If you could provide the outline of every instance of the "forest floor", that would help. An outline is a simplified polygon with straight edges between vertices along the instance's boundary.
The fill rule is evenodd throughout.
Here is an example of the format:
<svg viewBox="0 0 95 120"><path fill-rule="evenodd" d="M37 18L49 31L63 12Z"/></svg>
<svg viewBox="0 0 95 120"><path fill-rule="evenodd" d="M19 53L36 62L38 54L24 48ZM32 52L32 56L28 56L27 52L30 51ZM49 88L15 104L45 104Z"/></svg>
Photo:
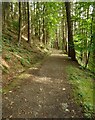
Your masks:
<svg viewBox="0 0 95 120"><path fill-rule="evenodd" d="M73 64L76 66L77 64L69 59L68 58L66 55L62 54L61 55L61 51L54 51L50 56L46 58L42 64L38 67L33 67L29 69L25 72L20 75L17 80L18 84L17 86L11 89L6 93L4 93L2 97L3 102L2 107L2 113L3 113L2 117L5 118L80 118L84 117L82 107L78 105L75 101L76 101L72 93L73 89L71 84L68 80L66 71L66 67L70 64L70 65Z"/></svg>

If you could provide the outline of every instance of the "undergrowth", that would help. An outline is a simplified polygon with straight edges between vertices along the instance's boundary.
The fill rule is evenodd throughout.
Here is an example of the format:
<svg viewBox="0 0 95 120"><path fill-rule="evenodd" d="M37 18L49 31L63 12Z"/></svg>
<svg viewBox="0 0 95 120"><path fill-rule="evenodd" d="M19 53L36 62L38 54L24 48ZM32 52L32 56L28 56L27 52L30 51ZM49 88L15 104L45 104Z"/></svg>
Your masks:
<svg viewBox="0 0 95 120"><path fill-rule="evenodd" d="M30 46L28 42L27 44L27 41L22 41L19 47L18 46L16 42L14 42L18 40L14 40L11 36L11 39L10 37L6 37L4 34L2 37L3 50L2 53L2 62L5 64L2 64L3 81L4 86L5 85L9 83L13 77L14 77L24 71L38 63L43 60L43 59L47 54L44 50L44 48L42 51L41 47L39 50L38 48L34 46ZM7 66L9 67L6 67Z"/></svg>
<svg viewBox="0 0 95 120"><path fill-rule="evenodd" d="M81 69L77 67L71 65L70 64L67 68L68 77L70 81L70 82L73 86L73 92L77 102L82 106L84 111L84 115L88 118L92 118L95 113L94 112L95 105L94 104L94 96L95 86L95 82L93 78L93 74L87 71Z"/></svg>

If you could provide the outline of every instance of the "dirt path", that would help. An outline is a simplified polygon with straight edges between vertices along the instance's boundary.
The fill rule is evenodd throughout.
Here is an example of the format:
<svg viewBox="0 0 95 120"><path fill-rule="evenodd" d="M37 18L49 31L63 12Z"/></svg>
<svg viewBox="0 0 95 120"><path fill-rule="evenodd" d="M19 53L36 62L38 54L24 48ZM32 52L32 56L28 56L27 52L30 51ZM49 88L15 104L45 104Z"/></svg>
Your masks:
<svg viewBox="0 0 95 120"><path fill-rule="evenodd" d="M13 118L74 118L82 118L83 116L83 114L80 107L77 105L76 104L74 99L71 93L72 93L72 89L69 83L68 82L65 70L67 64L69 64L68 59L67 57L62 55L63 54L55 54L55 53L48 57L47 59L43 64L40 69L36 69L32 70L31 69L26 73L29 75L31 75L27 78L23 79L23 83L15 90L9 91L9 93L5 95L3 95L3 117L6 118L12 117Z"/></svg>

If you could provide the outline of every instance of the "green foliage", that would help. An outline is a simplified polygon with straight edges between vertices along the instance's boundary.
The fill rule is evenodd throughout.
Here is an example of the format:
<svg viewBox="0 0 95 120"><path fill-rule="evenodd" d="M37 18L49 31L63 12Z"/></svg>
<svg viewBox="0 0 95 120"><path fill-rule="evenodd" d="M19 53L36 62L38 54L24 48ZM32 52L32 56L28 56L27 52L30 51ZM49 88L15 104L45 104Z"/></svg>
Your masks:
<svg viewBox="0 0 95 120"><path fill-rule="evenodd" d="M94 45L92 41L94 40L93 33L94 35L94 30L95 26L94 28L95 23L94 20L93 21L95 15L94 14L94 8L95 6L92 5L95 3L91 2L87 2L87 3L82 2L78 3L80 2L73 4L74 6L73 10L74 14L72 15L72 19L75 24L78 24L74 26L74 38L75 48L77 55L76 53L79 63L84 66L85 66L87 59L89 59L88 57L88 53L92 53L90 54L90 59L94 59L93 58L92 52L93 53L95 53L94 50L95 52L95 47L92 46L95 46L95 42ZM88 67L93 65L91 64L94 64L93 60L89 60L87 64L89 65L87 66L88 68L89 69L93 71L94 70L90 68L92 67Z"/></svg>
<svg viewBox="0 0 95 120"><path fill-rule="evenodd" d="M8 62L11 58L11 56L7 55L5 57L6 62L7 60Z"/></svg>
<svg viewBox="0 0 95 120"><path fill-rule="evenodd" d="M11 22L11 26L13 30L14 29L16 31L20 30L19 29L19 23L16 19L16 22L15 20Z"/></svg>
<svg viewBox="0 0 95 120"><path fill-rule="evenodd" d="M10 44L11 38L4 35L2 35L2 42L5 42L6 44Z"/></svg>
<svg viewBox="0 0 95 120"><path fill-rule="evenodd" d="M31 59L28 55L27 60L27 61L30 65L31 62Z"/></svg>
<svg viewBox="0 0 95 120"><path fill-rule="evenodd" d="M21 58L20 60L21 64L25 67L26 65L26 67L30 65L30 61L24 58Z"/></svg>
<svg viewBox="0 0 95 120"><path fill-rule="evenodd" d="M81 104L84 110L85 114L86 117L90 117L90 119L94 111L93 112L94 105L94 101L92 100L94 100L93 96L95 88L93 88L94 84L93 86L94 82L92 81L94 80L91 76L91 72L90 74L87 70L87 72L78 68L72 66L68 66L67 71L69 79L71 83L74 87L73 89L74 91L74 95L76 98L79 104Z"/></svg>

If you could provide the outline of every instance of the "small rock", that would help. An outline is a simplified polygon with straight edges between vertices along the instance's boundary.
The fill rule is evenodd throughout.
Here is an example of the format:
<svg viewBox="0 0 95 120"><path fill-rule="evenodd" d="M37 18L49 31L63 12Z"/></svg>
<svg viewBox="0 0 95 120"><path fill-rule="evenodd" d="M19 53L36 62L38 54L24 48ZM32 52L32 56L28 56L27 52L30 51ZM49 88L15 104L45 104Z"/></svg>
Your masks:
<svg viewBox="0 0 95 120"><path fill-rule="evenodd" d="M19 114L20 115L21 115L20 111Z"/></svg>
<svg viewBox="0 0 95 120"><path fill-rule="evenodd" d="M6 100L8 100L8 97L5 97Z"/></svg>
<svg viewBox="0 0 95 120"><path fill-rule="evenodd" d="M30 111L31 114L34 112Z"/></svg>
<svg viewBox="0 0 95 120"><path fill-rule="evenodd" d="M27 101L27 99L23 99L25 100L26 103Z"/></svg>
<svg viewBox="0 0 95 120"><path fill-rule="evenodd" d="M12 91L9 91L9 93L12 93Z"/></svg>
<svg viewBox="0 0 95 120"><path fill-rule="evenodd" d="M72 112L75 112L73 109Z"/></svg>
<svg viewBox="0 0 95 120"><path fill-rule="evenodd" d="M65 109L66 112L69 112L69 109Z"/></svg>
<svg viewBox="0 0 95 120"><path fill-rule="evenodd" d="M62 91L63 89L63 91L67 89L63 88Z"/></svg>
<svg viewBox="0 0 95 120"><path fill-rule="evenodd" d="M12 118L12 115L10 115L9 118Z"/></svg>
<svg viewBox="0 0 95 120"><path fill-rule="evenodd" d="M12 109L14 107L11 106L10 108Z"/></svg>
<svg viewBox="0 0 95 120"><path fill-rule="evenodd" d="M20 87L21 86L16 87L19 89Z"/></svg>
<svg viewBox="0 0 95 120"><path fill-rule="evenodd" d="M10 105L14 104L13 100L10 104Z"/></svg>
<svg viewBox="0 0 95 120"><path fill-rule="evenodd" d="M40 103L38 106L41 107Z"/></svg>
<svg viewBox="0 0 95 120"><path fill-rule="evenodd" d="M40 88L40 92L41 91L44 89Z"/></svg>

